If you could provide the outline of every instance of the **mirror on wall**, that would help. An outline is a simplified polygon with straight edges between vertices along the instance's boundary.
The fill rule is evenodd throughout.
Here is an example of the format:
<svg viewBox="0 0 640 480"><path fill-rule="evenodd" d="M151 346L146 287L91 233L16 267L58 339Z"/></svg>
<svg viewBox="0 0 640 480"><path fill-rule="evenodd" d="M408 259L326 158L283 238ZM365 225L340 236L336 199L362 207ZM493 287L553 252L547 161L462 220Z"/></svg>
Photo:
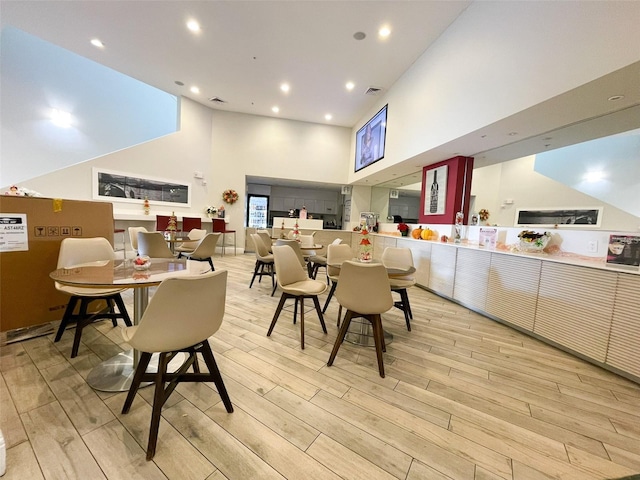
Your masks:
<svg viewBox="0 0 640 480"><path fill-rule="evenodd" d="M371 188L371 210L379 214L379 221L385 223L397 223L401 222L410 223L418 223L419 215L419 209L421 190L421 170L416 173L397 178L392 181L382 183L376 186Z"/></svg>

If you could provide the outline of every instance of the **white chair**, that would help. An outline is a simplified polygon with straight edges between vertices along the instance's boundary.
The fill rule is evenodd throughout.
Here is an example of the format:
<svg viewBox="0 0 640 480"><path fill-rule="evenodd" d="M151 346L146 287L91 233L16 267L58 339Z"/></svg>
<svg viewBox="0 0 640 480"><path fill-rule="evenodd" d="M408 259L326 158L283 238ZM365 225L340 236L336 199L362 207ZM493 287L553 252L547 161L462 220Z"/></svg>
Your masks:
<svg viewBox="0 0 640 480"><path fill-rule="evenodd" d="M174 258L174 255L168 246L163 234L159 232L139 232L137 236L138 240L138 252L140 256L148 256L152 258Z"/></svg>
<svg viewBox="0 0 640 480"><path fill-rule="evenodd" d="M224 316L227 278L227 271L218 271L190 277L170 278L165 280L160 284L148 305L139 324L122 330L122 337L127 343L140 352L140 358L126 399L122 411L123 415L128 413L141 382L153 382L155 387L146 460L151 460L155 454L162 407L179 382L214 382L218 392L228 413L233 413L233 408L210 346L208 340L220 327ZM188 357L179 369L174 373L167 372L167 365L178 352L188 352ZM157 373L146 373L152 353L159 353ZM210 373L200 373L196 353L201 354ZM186 373L192 366L195 373Z"/></svg>
<svg viewBox="0 0 640 480"><path fill-rule="evenodd" d="M269 275L272 280L272 297L276 288L274 269L274 259L273 254L269 253L266 246L258 234L249 234L254 244L256 258L256 262L253 275L250 284L249 288L251 288L256 277L259 277L259 283L261 282L262 276ZM267 272L264 271L266 266Z"/></svg>
<svg viewBox="0 0 640 480"><path fill-rule="evenodd" d="M54 342L58 342L68 325L75 322L76 328L71 355L71 359L77 356L83 328L96 320L111 319L114 327L117 326L117 319L122 318L125 323L130 326L131 322L125 306L120 294L126 289L119 288L110 288L100 289L65 286L55 282L55 289L71 297L68 303L54 340ZM101 237L96 238L66 238L61 241L58 259L57 268L67 268L100 264L114 260L115 254L109 241ZM108 313L103 310L97 313L87 312L90 303L97 300L107 301ZM80 302L78 314L74 314L75 307ZM114 310L117 305L119 313Z"/></svg>
<svg viewBox="0 0 640 480"><path fill-rule="evenodd" d="M390 284L392 292L397 292L400 296L400 302L394 302L395 307L403 311L408 331L412 331L410 321L413 317L408 296L407 289L415 285L416 281L413 274L401 276L394 276L390 278ZM388 247L383 251L382 260L384 267L405 269L414 266L412 254L410 248L392 247Z"/></svg>
<svg viewBox="0 0 640 480"><path fill-rule="evenodd" d="M327 365L331 366L344 339L352 319L359 317L366 318L372 325L380 377L385 377L383 359L383 351L386 351L381 318L381 314L393 307L393 301L386 267L381 264L368 264L350 261L344 261L341 267L340 281L336 291L336 296L341 305L347 309L344 321L340 329L328 361Z"/></svg>
<svg viewBox="0 0 640 480"><path fill-rule="evenodd" d="M312 264L311 271L311 278L316 279L319 268L325 268L325 273L327 270L327 259L326 255L311 255L308 260ZM340 244L342 240L339 238L337 238L332 241L331 245L335 245ZM329 278L327 274L327 285L329 282Z"/></svg>
<svg viewBox="0 0 640 480"><path fill-rule="evenodd" d="M220 233L210 233L205 235L205 237L200 240L196 248L193 252L179 252L178 258L185 255L188 259L198 261L207 261L210 265L213 272L215 269L212 258L215 253L217 243L222 234Z"/></svg>
<svg viewBox="0 0 640 480"><path fill-rule="evenodd" d="M293 249L295 253L298 260L303 268L306 268L306 261L302 252L300 248L300 243L295 240L281 239L277 239L275 246L281 246L286 245Z"/></svg>
<svg viewBox="0 0 640 480"><path fill-rule="evenodd" d="M177 246L174 250L179 253L179 258L181 253L189 253L194 251L198 245L200 241L204 238L207 233L207 230L194 228L189 231L188 235L189 241L186 241Z"/></svg>
<svg viewBox="0 0 640 480"><path fill-rule="evenodd" d="M261 238L266 246L269 253L272 253L272 245L273 243L270 235L267 231L261 230L256 231L256 232Z"/></svg>
<svg viewBox="0 0 640 480"><path fill-rule="evenodd" d="M296 319L298 301L300 304L300 326L301 348L304 349L304 298L310 298L313 300L315 308L319 318L321 326L326 335L327 331L317 295L323 294L327 287L325 283L320 281L314 280L309 278L305 270L300 264L296 254L293 249L286 245L273 246L273 253L277 276L277 281L283 292L270 326L267 335L270 336L287 299L294 298L294 324Z"/></svg>
<svg viewBox="0 0 640 480"><path fill-rule="evenodd" d="M128 227L128 231L130 242L131 245L133 250L136 255L138 254L138 245L137 236L139 232L147 232L147 229L144 227Z"/></svg>
<svg viewBox="0 0 640 480"><path fill-rule="evenodd" d="M339 278L341 271L340 265L345 261L353 259L353 253L350 245L344 244L337 244L327 246L327 274L331 282L331 288L323 309L323 313L325 313L337 287ZM340 304L338 315L337 325L340 326L341 310L342 306Z"/></svg>

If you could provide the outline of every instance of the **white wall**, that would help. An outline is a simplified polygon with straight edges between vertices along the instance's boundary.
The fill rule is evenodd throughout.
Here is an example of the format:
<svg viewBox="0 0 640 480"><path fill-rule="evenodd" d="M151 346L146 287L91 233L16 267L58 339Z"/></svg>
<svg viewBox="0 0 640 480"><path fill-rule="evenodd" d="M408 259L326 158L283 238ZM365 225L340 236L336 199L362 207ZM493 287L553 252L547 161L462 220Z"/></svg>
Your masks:
<svg viewBox="0 0 640 480"><path fill-rule="evenodd" d="M640 60L640 49L629 47L640 45L640 2L567 2L481 1L472 3L441 36L353 128L350 169L355 149L355 132L385 104L389 103L385 158L360 172L349 174L349 183L362 179L388 167L434 149L449 142ZM550 117L548 130L555 129L554 119Z"/></svg>
<svg viewBox="0 0 640 480"><path fill-rule="evenodd" d="M504 226L514 226L517 209L538 208L574 208L603 207L601 230L637 232L640 227L640 219L637 217L564 185L534 171L535 155L495 165L474 169L471 194L475 196L475 211L485 208L490 212L489 223ZM514 203L510 205L502 205L506 199L512 199Z"/></svg>
<svg viewBox="0 0 640 480"><path fill-rule="evenodd" d="M349 147L350 130L345 128L217 111L183 97L181 113L181 127L179 132L26 181L21 186L34 190L45 196L83 200L92 200L92 168L96 167L129 173L145 175L192 183L192 206L172 208L178 216L190 214L203 215L206 205L222 206L222 191L231 188L239 193L240 201L233 205L225 205L226 214L230 227L238 231L238 245L244 245L245 189L245 175L250 175L344 184L347 180L344 167ZM142 213L143 204L114 203L114 211ZM151 215L168 213L169 207L151 205ZM207 185L202 185L202 181L193 177L195 171L203 172Z"/></svg>

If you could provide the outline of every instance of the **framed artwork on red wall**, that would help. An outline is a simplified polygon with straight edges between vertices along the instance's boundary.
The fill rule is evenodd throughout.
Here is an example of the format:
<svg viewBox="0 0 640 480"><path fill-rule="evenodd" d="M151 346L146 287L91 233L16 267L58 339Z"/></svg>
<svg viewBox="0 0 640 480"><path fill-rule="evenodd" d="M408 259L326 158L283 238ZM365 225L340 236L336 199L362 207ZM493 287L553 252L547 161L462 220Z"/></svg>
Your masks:
<svg viewBox="0 0 640 480"><path fill-rule="evenodd" d="M447 180L448 165L442 165L442 166L428 170L426 173L426 192L424 206L424 215L435 215L444 214L446 210Z"/></svg>

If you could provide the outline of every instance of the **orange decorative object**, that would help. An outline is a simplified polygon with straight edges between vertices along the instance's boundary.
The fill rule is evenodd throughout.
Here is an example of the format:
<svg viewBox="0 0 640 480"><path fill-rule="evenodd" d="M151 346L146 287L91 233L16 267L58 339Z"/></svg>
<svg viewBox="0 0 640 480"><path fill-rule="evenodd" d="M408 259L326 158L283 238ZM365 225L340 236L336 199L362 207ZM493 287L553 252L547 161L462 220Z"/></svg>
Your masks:
<svg viewBox="0 0 640 480"><path fill-rule="evenodd" d="M428 228L421 231L421 238L424 240L430 240L433 232Z"/></svg>
<svg viewBox="0 0 640 480"><path fill-rule="evenodd" d="M420 239L421 238L421 234L423 230L421 226L419 226L419 227L413 230L412 230L411 234L412 238L416 239Z"/></svg>

